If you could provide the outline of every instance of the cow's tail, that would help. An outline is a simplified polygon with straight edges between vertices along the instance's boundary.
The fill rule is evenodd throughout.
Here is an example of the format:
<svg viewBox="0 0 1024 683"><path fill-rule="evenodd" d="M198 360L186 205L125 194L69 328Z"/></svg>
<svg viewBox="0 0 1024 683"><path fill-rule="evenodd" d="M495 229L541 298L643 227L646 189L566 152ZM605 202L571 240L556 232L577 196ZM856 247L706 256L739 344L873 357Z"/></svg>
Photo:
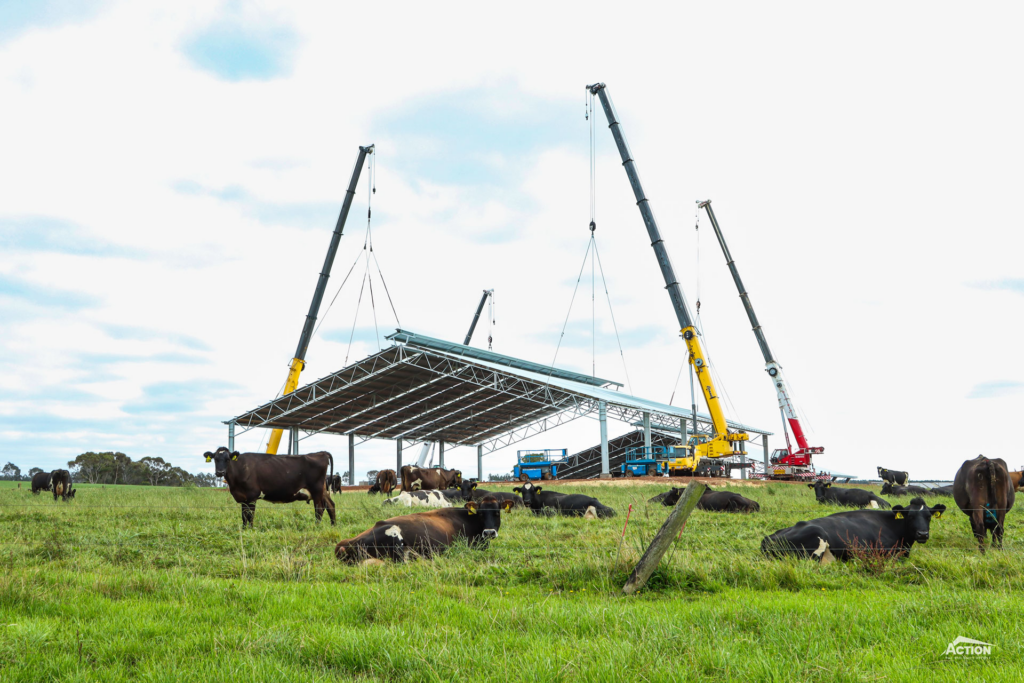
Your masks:
<svg viewBox="0 0 1024 683"><path fill-rule="evenodd" d="M997 510L1007 511L1007 485L1006 476L1004 470L998 467L996 463L986 459L986 464L988 468L989 478L988 482L989 486L989 500L995 502Z"/></svg>
<svg viewBox="0 0 1024 683"><path fill-rule="evenodd" d="M329 473L325 485L325 491L329 493L333 484L334 466L333 455L329 452L327 452L328 457L329 461Z"/></svg>

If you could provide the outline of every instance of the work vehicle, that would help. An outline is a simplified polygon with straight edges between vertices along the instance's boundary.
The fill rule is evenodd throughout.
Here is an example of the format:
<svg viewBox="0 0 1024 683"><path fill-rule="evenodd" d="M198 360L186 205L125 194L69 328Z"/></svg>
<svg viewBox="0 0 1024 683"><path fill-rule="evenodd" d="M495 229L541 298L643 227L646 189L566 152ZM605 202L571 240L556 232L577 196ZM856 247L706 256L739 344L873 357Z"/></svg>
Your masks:
<svg viewBox="0 0 1024 683"><path fill-rule="evenodd" d="M703 457L718 458L745 455L744 444L750 439L746 431L729 432L718 394L713 383L709 366L700 341L700 336L677 278L648 199L645 195L632 155L604 83L595 83L586 87L590 95L599 98L632 188L668 291L689 356L688 360L703 394L711 416L714 433L707 439L696 443L692 450L690 472Z"/></svg>
<svg viewBox="0 0 1024 683"><path fill-rule="evenodd" d="M551 480L557 478L558 469L567 461L567 449L534 449L517 451L517 463L512 470L514 478L523 482L534 480Z"/></svg>
<svg viewBox="0 0 1024 683"><path fill-rule="evenodd" d="M705 209L722 250L757 341L766 363L766 372L775 387L783 420L783 430L787 445L787 449L776 449L770 461L771 465L763 476L770 479L797 479L813 477L815 472L811 457L824 452L824 448L819 446L809 446L797 416L783 377L781 366L776 362L770 349L727 245L709 200L698 203L698 208ZM798 447L794 450L788 438L791 430Z"/></svg>
<svg viewBox="0 0 1024 683"><path fill-rule="evenodd" d="M643 447L633 447L627 448L625 454L626 460L620 467L620 474L625 477L644 476L657 476L665 471L665 465L669 456L669 449L663 446L653 446L649 448Z"/></svg>

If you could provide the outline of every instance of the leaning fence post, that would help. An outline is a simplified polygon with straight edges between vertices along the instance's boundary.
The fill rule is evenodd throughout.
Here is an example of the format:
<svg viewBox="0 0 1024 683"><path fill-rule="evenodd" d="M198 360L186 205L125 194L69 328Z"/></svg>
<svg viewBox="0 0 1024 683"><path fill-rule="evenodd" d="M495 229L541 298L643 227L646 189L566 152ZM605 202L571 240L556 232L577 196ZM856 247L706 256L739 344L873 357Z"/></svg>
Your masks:
<svg viewBox="0 0 1024 683"><path fill-rule="evenodd" d="M644 586L686 520L699 501L706 488L705 485L691 480L666 520L637 564L623 588L623 592L627 595L632 595Z"/></svg>

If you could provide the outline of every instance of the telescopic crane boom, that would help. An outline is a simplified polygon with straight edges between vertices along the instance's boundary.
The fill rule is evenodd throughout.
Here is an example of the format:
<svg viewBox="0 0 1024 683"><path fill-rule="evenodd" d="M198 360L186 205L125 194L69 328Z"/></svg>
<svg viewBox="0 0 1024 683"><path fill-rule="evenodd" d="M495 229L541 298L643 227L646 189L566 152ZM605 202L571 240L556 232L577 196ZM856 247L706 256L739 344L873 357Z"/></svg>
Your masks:
<svg viewBox="0 0 1024 683"><path fill-rule="evenodd" d="M802 467L810 467L812 455L823 453L824 448L809 446L795 411L784 380L781 367L774 359L737 269L735 262L730 252L711 205L711 199L698 203L699 208L705 209L712 225L751 325L766 364L766 371L775 386L781 412L798 445L798 450L790 453L780 464Z"/></svg>
<svg viewBox="0 0 1024 683"><path fill-rule="evenodd" d="M462 345L469 345L473 335L484 306L487 301L488 297L493 296L494 290L490 289L491 290L484 290L482 296L468 332Z"/></svg>
<svg viewBox="0 0 1024 683"><path fill-rule="evenodd" d="M689 361L692 365L712 419L714 434L712 439L696 445L695 455L701 457L727 457L745 452L741 445L750 438L745 432L730 433L711 377L710 368L707 362L688 306L675 274L649 202L644 193L631 153L604 83L597 83L586 87L588 91L599 98L643 218L675 312L682 336L689 352Z"/></svg>
<svg viewBox="0 0 1024 683"><path fill-rule="evenodd" d="M357 159L320 275L310 307L306 318L295 354L290 364L283 394L290 394L297 388L300 374L304 367L307 349L313 333L316 320L350 208L353 200L360 175L367 156L374 152L374 144L364 147L360 145ZM270 454L276 454L281 440L283 429L274 429L269 440L266 452Z"/></svg>

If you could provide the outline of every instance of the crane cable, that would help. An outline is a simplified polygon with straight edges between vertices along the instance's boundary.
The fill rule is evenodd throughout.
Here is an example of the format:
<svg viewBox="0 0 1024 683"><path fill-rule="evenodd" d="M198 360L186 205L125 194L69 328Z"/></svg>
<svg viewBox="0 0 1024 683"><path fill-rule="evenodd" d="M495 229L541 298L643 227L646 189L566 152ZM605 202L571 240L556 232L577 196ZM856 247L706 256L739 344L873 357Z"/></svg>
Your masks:
<svg viewBox="0 0 1024 683"><path fill-rule="evenodd" d="M593 113L594 97L591 92L586 98L585 118L589 121L590 182L590 218L589 229L591 234L567 313L558 341L553 359L550 367L553 369L563 340L574 302L588 258L591 258L592 312L592 377L596 377L596 273L600 273L619 352L626 378L627 390L632 394L631 382L611 301L610 294L596 242L596 119Z"/></svg>

